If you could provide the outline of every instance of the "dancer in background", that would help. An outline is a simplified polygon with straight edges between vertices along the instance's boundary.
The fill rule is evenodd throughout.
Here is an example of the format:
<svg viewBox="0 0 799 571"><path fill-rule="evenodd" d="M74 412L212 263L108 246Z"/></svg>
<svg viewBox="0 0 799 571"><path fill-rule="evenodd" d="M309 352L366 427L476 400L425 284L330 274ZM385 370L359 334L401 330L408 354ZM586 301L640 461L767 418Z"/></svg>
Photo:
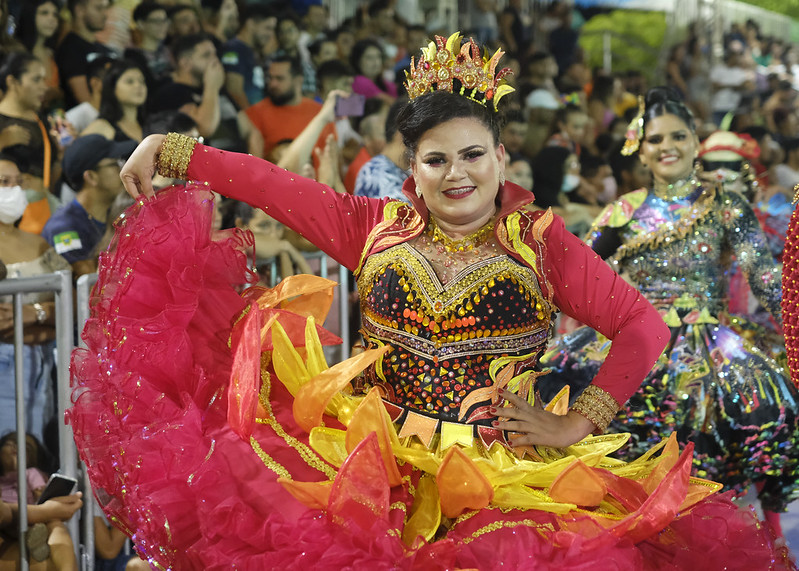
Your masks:
<svg viewBox="0 0 799 571"><path fill-rule="evenodd" d="M587 242L658 309L672 332L666 350L609 430L633 434L621 457L631 460L674 432L681 443L695 443L694 473L720 482L740 494L753 484L775 534L780 536L779 515L799 493L799 428L797 424L798 393L783 367L730 327L726 304L728 250L732 250L756 298L780 321L780 266L774 262L764 234L746 198L719 185L702 185L693 169L699 146L691 114L669 89L656 88L647 93L646 104L630 135L631 153L640 141L639 158L653 171L653 187L629 193L603 211L587 238ZM551 394L567 383L579 394L581 384L590 382L607 354L607 340L585 327L563 338L542 358L542 364L554 370L540 382Z"/></svg>

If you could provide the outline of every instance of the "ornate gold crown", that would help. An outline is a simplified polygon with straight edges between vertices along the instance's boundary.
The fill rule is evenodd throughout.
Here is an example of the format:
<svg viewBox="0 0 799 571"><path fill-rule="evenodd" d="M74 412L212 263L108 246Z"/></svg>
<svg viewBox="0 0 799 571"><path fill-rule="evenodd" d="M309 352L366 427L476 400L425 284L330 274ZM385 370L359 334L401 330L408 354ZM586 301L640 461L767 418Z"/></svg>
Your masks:
<svg viewBox="0 0 799 571"><path fill-rule="evenodd" d="M472 39L462 45L460 32L456 32L447 39L441 36L435 36L435 42L430 42L426 48L422 48L417 67L413 64L415 59L411 58L410 72L406 71L406 89L411 100L421 95L438 90L453 92L453 80L458 79L461 84L459 94L485 106L491 101L496 111L499 99L515 90L503 79L511 72L510 68L504 68L495 73L497 65L504 52L499 48L491 58L482 57L480 49Z"/></svg>

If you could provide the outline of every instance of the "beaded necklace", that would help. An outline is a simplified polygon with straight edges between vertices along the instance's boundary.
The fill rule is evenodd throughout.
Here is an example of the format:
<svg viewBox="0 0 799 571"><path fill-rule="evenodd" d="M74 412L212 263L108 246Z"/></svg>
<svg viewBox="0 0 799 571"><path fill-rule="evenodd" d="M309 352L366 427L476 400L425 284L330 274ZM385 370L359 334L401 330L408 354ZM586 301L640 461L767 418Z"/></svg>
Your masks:
<svg viewBox="0 0 799 571"><path fill-rule="evenodd" d="M441 244L446 251L451 253L458 252L464 252L472 250L486 241L488 237L493 234L495 224L493 219L476 231L466 236L459 240L455 240L446 235L440 228L433 217L430 217L428 229L432 242Z"/></svg>
<svg viewBox="0 0 799 571"><path fill-rule="evenodd" d="M653 193L659 198L666 200L684 199L690 196L699 188L701 184L697 179L694 172L686 179L682 179L670 184L659 183L656 181L653 186Z"/></svg>

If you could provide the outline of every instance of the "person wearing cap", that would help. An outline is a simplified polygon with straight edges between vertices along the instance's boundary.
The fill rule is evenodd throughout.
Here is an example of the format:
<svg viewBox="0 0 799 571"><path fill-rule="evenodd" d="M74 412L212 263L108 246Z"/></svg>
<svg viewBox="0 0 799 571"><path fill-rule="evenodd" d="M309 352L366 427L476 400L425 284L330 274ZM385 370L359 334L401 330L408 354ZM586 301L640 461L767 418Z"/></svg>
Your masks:
<svg viewBox="0 0 799 571"><path fill-rule="evenodd" d="M128 157L136 147L135 141L112 142L100 135L93 134L77 138L66 150L63 162L64 174L68 183L76 192L76 198L53 214L43 229L42 235L48 243L72 265L73 273L80 275L96 271L96 260L92 255L95 246L104 234L107 220L107 211L114 199L123 189L119 176L121 167L120 160Z"/></svg>
<svg viewBox="0 0 799 571"><path fill-rule="evenodd" d="M715 131L700 146L697 157L702 161L703 171L700 176L705 181L709 183L719 182L725 185L726 190L732 190L744 195L751 201L755 174L749 162L760 156L760 149L757 143L749 135L741 135L728 131ZM748 173L751 180L743 179Z"/></svg>

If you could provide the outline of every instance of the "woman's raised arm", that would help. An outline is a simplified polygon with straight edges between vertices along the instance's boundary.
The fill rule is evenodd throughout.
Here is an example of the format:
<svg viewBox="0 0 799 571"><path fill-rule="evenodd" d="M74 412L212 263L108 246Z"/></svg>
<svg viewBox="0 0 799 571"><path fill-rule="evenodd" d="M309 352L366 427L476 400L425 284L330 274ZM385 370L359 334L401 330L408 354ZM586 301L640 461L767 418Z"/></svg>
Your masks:
<svg viewBox="0 0 799 571"><path fill-rule="evenodd" d="M154 194L152 179L156 171L157 155L166 136L161 134L154 134L148 136L140 143L126 162L120 173L123 184L126 190L134 199L142 195L151 198Z"/></svg>

